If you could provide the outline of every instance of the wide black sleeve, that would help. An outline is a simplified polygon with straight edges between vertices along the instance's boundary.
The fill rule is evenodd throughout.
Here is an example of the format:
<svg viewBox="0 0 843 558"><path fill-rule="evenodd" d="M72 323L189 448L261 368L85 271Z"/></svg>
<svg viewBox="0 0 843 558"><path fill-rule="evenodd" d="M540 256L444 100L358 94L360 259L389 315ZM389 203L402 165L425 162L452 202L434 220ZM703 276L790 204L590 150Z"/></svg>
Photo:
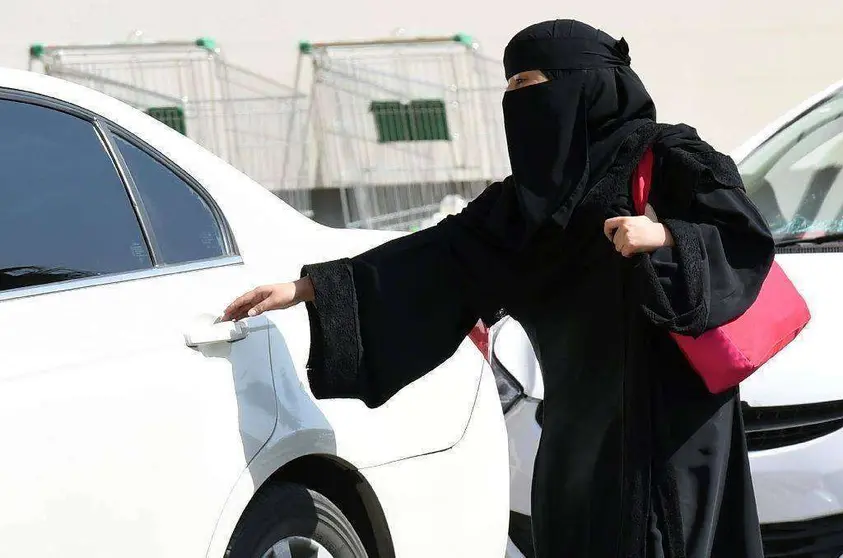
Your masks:
<svg viewBox="0 0 843 558"><path fill-rule="evenodd" d="M316 398L359 398L370 408L381 405L398 391L436 367L452 355L479 319L487 323L493 322L505 303L506 294L517 281L511 250L497 240L489 225L489 215L507 192L504 183L495 183L458 215L447 218L436 226L392 241L352 258L306 266L301 271L312 279L316 301L307 305L311 329L311 347L308 370L311 388Z"/></svg>
<svg viewBox="0 0 843 558"><path fill-rule="evenodd" d="M674 247L660 249L650 255L638 258L636 265L642 286L644 312L652 322L673 332L695 336L735 319L745 312L756 299L773 262L774 242L765 220L747 196L737 169L731 158L715 151L686 151L679 148L657 149L659 164L654 178L651 202L659 219L670 231L675 241Z"/></svg>

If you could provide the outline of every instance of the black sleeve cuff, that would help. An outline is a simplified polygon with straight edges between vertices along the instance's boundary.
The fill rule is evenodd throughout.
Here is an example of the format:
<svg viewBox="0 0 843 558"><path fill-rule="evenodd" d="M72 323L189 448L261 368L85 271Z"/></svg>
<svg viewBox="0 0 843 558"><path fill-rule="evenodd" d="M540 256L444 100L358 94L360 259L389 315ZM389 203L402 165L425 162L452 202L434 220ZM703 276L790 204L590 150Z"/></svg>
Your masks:
<svg viewBox="0 0 843 558"><path fill-rule="evenodd" d="M314 302L307 303L311 335L310 352L307 365L308 377L312 393L317 399L340 398L355 398L366 399L366 385L362 363L362 347L358 317L358 307L350 259L303 266L301 274L310 278L315 292Z"/></svg>
<svg viewBox="0 0 843 558"><path fill-rule="evenodd" d="M695 224L680 220L664 219L662 222L672 235L675 246L670 249L661 249L640 260L638 267L642 273L643 282L640 286L643 290L643 311L654 324L679 334L697 336L705 331L709 309L706 296L707 270L704 260L705 254L699 232Z"/></svg>

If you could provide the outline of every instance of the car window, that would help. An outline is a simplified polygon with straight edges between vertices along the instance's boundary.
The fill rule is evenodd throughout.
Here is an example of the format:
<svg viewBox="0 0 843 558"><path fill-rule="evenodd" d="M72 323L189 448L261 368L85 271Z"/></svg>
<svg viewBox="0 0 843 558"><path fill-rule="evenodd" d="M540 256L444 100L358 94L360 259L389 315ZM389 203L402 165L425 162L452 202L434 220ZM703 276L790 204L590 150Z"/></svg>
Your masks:
<svg viewBox="0 0 843 558"><path fill-rule="evenodd" d="M843 93L831 97L777 133L747 157L739 167L749 194L769 223L778 240L806 235L815 236L843 232Z"/></svg>
<svg viewBox="0 0 843 558"><path fill-rule="evenodd" d="M86 277L138 270L151 267L152 263L137 217L123 183L93 124L69 114L41 106L9 100L0 100L0 291Z"/></svg>
<svg viewBox="0 0 843 558"><path fill-rule="evenodd" d="M176 174L153 157L132 143L121 137L116 137L116 143L137 188L144 207L148 215L158 250L159 263L174 264L198 261L225 255L226 251L222 229L213 212L199 194Z"/></svg>

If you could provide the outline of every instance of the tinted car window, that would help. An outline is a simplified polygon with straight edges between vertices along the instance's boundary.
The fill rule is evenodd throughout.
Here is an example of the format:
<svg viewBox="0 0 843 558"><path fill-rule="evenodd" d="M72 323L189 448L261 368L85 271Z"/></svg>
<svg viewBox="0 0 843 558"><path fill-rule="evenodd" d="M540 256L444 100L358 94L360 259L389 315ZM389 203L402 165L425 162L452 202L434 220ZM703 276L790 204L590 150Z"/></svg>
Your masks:
<svg viewBox="0 0 843 558"><path fill-rule="evenodd" d="M214 214L199 194L177 175L150 155L125 139L117 137L116 141L138 190L145 209L148 214L159 251L159 263L176 264L218 257L225 254L225 246L221 229Z"/></svg>
<svg viewBox="0 0 843 558"><path fill-rule="evenodd" d="M71 279L144 269L152 265L139 223L124 186L94 127L90 122L62 112L35 105L0 99L0 291Z"/></svg>

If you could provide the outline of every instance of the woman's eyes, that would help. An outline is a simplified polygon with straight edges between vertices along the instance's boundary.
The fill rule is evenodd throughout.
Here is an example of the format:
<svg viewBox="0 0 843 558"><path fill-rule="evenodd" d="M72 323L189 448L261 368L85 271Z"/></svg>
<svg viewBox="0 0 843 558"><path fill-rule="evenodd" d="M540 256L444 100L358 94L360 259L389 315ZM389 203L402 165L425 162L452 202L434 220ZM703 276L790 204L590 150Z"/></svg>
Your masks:
<svg viewBox="0 0 843 558"><path fill-rule="evenodd" d="M534 77L515 77L511 79L509 86L510 89L517 89L541 83L541 79Z"/></svg>
<svg viewBox="0 0 843 558"><path fill-rule="evenodd" d="M542 82L543 81L536 77L527 77L525 78L520 78L516 80L516 84L520 86L534 85Z"/></svg>

